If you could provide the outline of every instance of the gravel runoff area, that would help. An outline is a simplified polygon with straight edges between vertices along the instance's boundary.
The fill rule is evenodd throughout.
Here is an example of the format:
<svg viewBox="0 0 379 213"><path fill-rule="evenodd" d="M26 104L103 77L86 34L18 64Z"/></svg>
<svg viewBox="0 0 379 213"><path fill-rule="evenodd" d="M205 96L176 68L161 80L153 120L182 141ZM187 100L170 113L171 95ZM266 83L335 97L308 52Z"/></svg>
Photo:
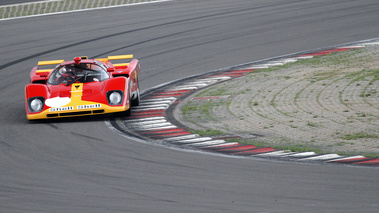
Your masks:
<svg viewBox="0 0 379 213"><path fill-rule="evenodd" d="M246 76L220 83L197 92L184 100L181 106L180 122L189 127L195 132L212 135L224 135L240 136L239 142L295 151L313 151L321 153L358 154L379 157L379 44L367 47L306 59L280 66L257 70Z"/></svg>

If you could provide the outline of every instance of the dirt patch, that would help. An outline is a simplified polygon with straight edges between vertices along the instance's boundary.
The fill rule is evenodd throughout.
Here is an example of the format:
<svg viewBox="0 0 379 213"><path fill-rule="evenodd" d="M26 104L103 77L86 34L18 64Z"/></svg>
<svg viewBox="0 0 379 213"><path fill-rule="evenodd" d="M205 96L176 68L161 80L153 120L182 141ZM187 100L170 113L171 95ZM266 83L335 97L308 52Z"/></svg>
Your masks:
<svg viewBox="0 0 379 213"><path fill-rule="evenodd" d="M251 74L225 82L216 85L198 92L187 99L181 108L181 122L195 130L206 129L218 130L232 135L251 136L257 136L244 142L277 148L287 148L297 151L301 148L310 149L322 152L349 154L379 155L379 47L376 45L363 48L307 59L268 69L257 70Z"/></svg>

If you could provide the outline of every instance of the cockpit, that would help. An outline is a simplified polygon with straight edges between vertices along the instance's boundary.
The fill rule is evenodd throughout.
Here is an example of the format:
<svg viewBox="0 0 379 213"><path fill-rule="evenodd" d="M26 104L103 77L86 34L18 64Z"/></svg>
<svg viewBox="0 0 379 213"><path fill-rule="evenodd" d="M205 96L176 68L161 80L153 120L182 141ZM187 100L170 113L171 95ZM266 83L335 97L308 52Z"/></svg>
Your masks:
<svg viewBox="0 0 379 213"><path fill-rule="evenodd" d="M55 85L62 84L70 85L73 83L78 83L97 82L109 79L109 76L105 68L100 65L96 63L77 63L71 64L63 65L56 67L50 76L47 82L49 84Z"/></svg>

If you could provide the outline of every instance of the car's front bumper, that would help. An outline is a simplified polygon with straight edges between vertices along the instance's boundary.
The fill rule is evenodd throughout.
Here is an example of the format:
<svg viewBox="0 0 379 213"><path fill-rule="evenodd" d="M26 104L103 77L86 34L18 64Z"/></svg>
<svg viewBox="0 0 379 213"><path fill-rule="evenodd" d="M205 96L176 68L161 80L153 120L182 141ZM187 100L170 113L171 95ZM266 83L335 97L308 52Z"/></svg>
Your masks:
<svg viewBox="0 0 379 213"><path fill-rule="evenodd" d="M101 104L101 107L99 107L79 109L72 107L66 107L62 109L58 110L51 110L51 108L38 113L29 113L26 115L28 120L46 119L70 117L85 116L114 113L118 112L122 112L127 110L131 107L130 106L129 104L124 106L111 106L103 104Z"/></svg>

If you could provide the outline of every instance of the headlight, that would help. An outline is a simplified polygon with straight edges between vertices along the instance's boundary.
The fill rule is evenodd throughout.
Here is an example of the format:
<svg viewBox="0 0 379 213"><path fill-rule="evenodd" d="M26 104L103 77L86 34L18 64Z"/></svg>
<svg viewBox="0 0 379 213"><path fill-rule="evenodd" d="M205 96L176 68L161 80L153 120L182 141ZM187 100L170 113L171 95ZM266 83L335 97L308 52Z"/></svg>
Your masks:
<svg viewBox="0 0 379 213"><path fill-rule="evenodd" d="M120 105L122 103L123 99L123 95L122 91L109 91L107 94L109 104L112 105Z"/></svg>
<svg viewBox="0 0 379 213"><path fill-rule="evenodd" d="M38 112L42 110L44 106L44 98L42 97L32 97L34 98L29 98L28 101L29 111L32 112Z"/></svg>

